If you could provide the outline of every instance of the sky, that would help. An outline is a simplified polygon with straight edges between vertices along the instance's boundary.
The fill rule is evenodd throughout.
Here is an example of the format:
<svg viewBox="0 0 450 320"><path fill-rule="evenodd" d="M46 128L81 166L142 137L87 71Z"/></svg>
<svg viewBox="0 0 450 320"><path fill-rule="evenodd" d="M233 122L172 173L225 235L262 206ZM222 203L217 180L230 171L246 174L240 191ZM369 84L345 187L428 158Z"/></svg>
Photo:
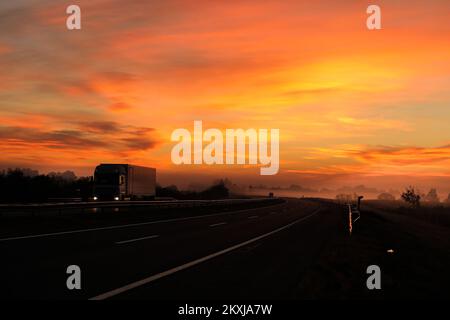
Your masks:
<svg viewBox="0 0 450 320"><path fill-rule="evenodd" d="M128 163L156 167L160 183L193 184L227 176L237 183L279 185L296 184L315 187L333 187L362 184L384 189L414 185L450 190L450 1L417 1L279 1L237 0L153 1L84 0L76 1L17 0L0 2L0 168L29 167L45 172L71 170L80 175L90 175L98 163ZM245 165L173 165L169 154L175 143L170 140L171 132L179 127L193 130L193 120L202 120L204 128L280 129L280 172L273 176L260 176L258 167ZM366 9L369 4L380 5L383 29L371 31L366 28ZM80 5L82 29L70 31L66 29L66 9L69 4Z"/></svg>

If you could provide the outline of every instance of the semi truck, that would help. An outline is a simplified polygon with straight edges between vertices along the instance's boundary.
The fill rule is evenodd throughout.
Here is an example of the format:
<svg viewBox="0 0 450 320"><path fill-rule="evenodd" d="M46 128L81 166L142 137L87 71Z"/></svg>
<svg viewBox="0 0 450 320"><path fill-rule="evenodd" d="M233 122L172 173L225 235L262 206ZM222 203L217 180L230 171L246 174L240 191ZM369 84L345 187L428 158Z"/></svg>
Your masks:
<svg viewBox="0 0 450 320"><path fill-rule="evenodd" d="M118 200L154 199L155 195L156 181L156 168L145 167L128 164L100 164L95 168L94 177L94 190L93 200Z"/></svg>

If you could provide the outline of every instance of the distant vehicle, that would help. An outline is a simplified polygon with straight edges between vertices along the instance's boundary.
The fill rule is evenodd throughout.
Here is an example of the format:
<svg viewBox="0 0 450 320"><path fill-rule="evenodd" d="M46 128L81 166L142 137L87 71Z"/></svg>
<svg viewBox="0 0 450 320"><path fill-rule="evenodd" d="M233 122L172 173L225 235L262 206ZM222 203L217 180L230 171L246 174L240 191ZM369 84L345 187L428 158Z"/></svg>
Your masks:
<svg viewBox="0 0 450 320"><path fill-rule="evenodd" d="M96 167L94 174L94 195L93 200L124 200L147 199L154 199L155 195L156 181L156 169L147 167L138 166L127 164L101 164Z"/></svg>

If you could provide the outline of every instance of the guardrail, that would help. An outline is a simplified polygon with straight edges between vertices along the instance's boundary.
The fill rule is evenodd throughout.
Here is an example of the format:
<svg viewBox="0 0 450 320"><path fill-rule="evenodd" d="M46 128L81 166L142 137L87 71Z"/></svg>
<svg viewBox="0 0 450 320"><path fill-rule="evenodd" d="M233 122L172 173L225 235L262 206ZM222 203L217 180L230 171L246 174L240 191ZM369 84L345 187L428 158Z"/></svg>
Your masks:
<svg viewBox="0 0 450 320"><path fill-rule="evenodd" d="M349 219L349 232L351 236L353 229L353 224L360 219L361 215L360 216L360 212L357 208L350 204L348 204L349 211L348 215Z"/></svg>
<svg viewBox="0 0 450 320"><path fill-rule="evenodd" d="M190 208L197 207L233 205L245 203L255 203L279 201L279 198L255 198L253 199L236 199L214 200L181 200L147 201L104 201L82 202L58 203L28 204L0 204L0 215L29 215L33 216L45 213L55 212L59 215L70 210L75 211L77 210L83 213L89 209L91 209L96 212L102 212L106 209L135 208L141 207L156 208Z"/></svg>

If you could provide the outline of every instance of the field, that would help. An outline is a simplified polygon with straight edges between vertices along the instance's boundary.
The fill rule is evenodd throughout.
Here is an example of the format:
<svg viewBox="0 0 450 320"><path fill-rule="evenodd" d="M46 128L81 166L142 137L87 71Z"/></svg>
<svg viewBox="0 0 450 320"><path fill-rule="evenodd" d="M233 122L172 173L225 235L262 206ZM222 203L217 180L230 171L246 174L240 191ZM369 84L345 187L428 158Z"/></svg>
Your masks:
<svg viewBox="0 0 450 320"><path fill-rule="evenodd" d="M422 203L420 208L412 208L403 201L398 200L394 201L368 200L363 202L363 207L377 211L381 210L387 213L413 218L435 224L450 227L450 204L447 202L435 204Z"/></svg>
<svg viewBox="0 0 450 320"><path fill-rule="evenodd" d="M377 201L363 201L361 208L361 219L354 224L353 234L345 236L341 234L335 242L329 245L324 249L318 263L310 269L311 275L307 277L308 283L302 291L308 292L309 298L315 290L317 298L351 298L364 299L368 298L391 299L414 298L449 298L450 275L448 271L450 267L450 208L425 206L417 209L408 208L400 201L389 202ZM372 264L380 266L382 274L382 290L369 291L365 286L364 277L364 268ZM324 277L330 280L324 282ZM316 286L319 282L323 286Z"/></svg>

